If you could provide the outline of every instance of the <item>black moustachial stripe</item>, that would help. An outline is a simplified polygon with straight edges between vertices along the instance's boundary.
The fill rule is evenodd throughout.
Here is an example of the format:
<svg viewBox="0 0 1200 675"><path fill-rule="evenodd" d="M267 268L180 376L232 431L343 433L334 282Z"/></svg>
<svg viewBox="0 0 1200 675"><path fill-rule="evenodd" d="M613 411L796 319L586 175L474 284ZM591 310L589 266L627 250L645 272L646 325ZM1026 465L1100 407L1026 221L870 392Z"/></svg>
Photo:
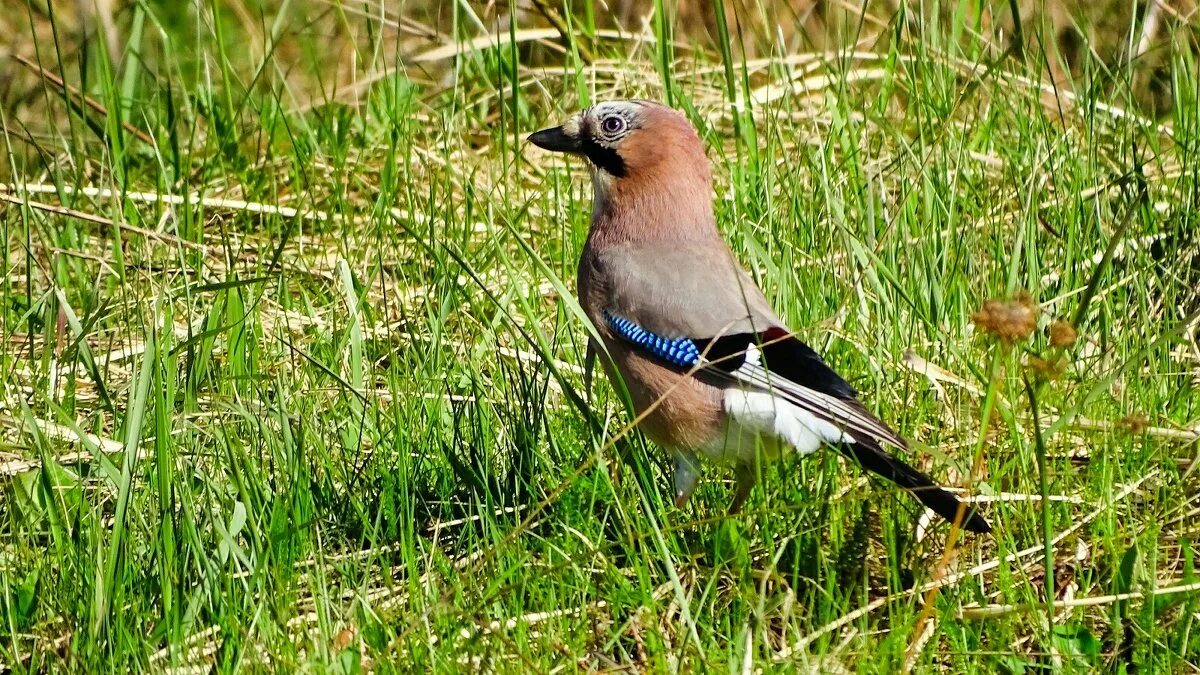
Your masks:
<svg viewBox="0 0 1200 675"><path fill-rule="evenodd" d="M627 169L624 161L615 149L598 144L589 136L584 135L580 142L581 151L594 165L612 176L620 178L626 176Z"/></svg>

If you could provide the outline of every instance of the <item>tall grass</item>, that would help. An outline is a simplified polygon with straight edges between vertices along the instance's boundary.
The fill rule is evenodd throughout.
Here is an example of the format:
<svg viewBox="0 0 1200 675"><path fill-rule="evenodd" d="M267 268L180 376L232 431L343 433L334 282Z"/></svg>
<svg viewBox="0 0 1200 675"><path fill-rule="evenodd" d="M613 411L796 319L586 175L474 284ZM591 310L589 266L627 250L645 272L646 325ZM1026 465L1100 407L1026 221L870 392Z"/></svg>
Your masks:
<svg viewBox="0 0 1200 675"><path fill-rule="evenodd" d="M1077 82L1052 81L1038 25L1025 25L1023 50L1005 50L973 2L950 5L960 23L927 22L915 11L862 16L845 50L803 53L770 48L776 36L720 20L711 43L674 31L670 1L632 31L606 32L599 2L554 3L563 31L539 32L530 13L493 26L474 2L446 3L450 27L369 4L229 2L175 9L135 2L120 18L124 53L80 52L56 4L26 11L13 50L40 69L5 63L13 78L0 107L4 143L0 481L0 663L17 672L111 668L145 670L708 670L1184 670L1197 659L1196 495L1198 270L1197 71L1192 44L1170 44L1171 114L1152 120L1130 101L1132 74L1087 61ZM717 173L717 207L723 232L784 317L861 391L866 404L915 441L911 459L982 503L997 532L991 537L953 537L906 498L827 453L770 468L742 516L725 518L729 477L714 469L687 510L670 507L666 458L629 429L630 417L609 385L585 377L586 328L572 294L575 262L586 231L591 194L580 166L526 147L523 136L593 100L639 96L673 101L698 125ZM987 308L1019 311L1023 291L1033 300L1034 331L1006 340L988 334ZM768 57L746 59L746 40Z"/></svg>

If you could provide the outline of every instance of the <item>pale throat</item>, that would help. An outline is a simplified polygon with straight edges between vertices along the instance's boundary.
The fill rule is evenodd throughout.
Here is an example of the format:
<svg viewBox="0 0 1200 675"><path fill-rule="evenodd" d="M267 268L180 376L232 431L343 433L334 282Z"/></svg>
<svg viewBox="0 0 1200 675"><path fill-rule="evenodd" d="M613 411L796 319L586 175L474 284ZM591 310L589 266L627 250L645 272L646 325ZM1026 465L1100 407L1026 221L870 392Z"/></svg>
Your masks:
<svg viewBox="0 0 1200 675"><path fill-rule="evenodd" d="M613 176L589 162L588 166L593 189L593 213L599 213L607 208L612 196L612 188Z"/></svg>

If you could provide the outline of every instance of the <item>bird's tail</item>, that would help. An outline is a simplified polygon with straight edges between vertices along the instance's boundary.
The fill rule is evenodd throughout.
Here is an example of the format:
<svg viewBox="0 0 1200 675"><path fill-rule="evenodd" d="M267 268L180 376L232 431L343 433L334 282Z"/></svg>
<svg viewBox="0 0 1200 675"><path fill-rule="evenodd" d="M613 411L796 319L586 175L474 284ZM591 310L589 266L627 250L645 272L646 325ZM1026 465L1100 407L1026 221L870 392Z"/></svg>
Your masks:
<svg viewBox="0 0 1200 675"><path fill-rule="evenodd" d="M861 440L855 443L844 443L837 446L839 451L865 468L887 479L910 492L923 504L944 518L952 522L959 520L959 509L964 509L961 521L962 528L975 533L986 534L991 532L991 526L977 511L937 484L930 477L887 452L878 443L866 443Z"/></svg>

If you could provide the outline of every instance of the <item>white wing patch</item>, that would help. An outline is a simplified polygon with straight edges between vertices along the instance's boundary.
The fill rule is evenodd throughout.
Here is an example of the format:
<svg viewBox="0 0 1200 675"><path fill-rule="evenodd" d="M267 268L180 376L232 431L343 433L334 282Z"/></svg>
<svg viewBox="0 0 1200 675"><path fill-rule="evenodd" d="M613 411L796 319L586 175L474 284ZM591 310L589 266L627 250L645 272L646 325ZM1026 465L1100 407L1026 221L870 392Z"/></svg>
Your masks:
<svg viewBox="0 0 1200 675"><path fill-rule="evenodd" d="M762 366L761 352L757 346L751 344L746 347L744 361L730 375L749 391L740 387L726 390L726 409L732 416L731 404L743 409L747 406L740 398L752 393L761 393L766 399L750 407L766 410L766 400L771 400L771 414L782 419L793 419L823 441L830 443L853 443L857 440L849 432L904 448L906 444L895 432L847 401L821 393L774 375ZM783 436L779 435L802 452L812 452ZM787 411L785 416L776 410ZM829 421L836 420L839 424Z"/></svg>
<svg viewBox="0 0 1200 675"><path fill-rule="evenodd" d="M768 392L727 389L724 396L724 408L735 423L757 435L773 436L785 442L803 454L813 453L824 444L855 443L855 438L833 424L814 415Z"/></svg>
<svg viewBox="0 0 1200 675"><path fill-rule="evenodd" d="M751 391L740 389L729 389L725 391L724 404L726 411L740 426L756 435L773 436L783 441L802 454L810 454L826 443L854 443L855 439L829 422L767 391ZM761 366L761 353L757 346L750 344L746 349L743 365L734 372L743 377L765 374Z"/></svg>
<svg viewBox="0 0 1200 675"><path fill-rule="evenodd" d="M761 353L758 347L754 343L749 343L746 348L743 365L737 371L749 370L749 368L761 366Z"/></svg>

